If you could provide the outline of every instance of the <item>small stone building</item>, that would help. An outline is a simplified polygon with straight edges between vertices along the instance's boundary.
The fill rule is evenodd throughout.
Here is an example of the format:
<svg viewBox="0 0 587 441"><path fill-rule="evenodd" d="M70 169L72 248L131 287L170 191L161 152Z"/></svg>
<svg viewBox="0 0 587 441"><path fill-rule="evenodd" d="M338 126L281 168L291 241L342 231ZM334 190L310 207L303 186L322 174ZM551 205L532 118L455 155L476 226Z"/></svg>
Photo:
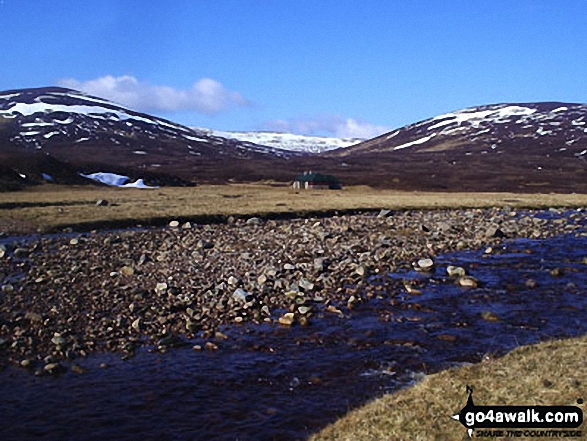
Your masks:
<svg viewBox="0 0 587 441"><path fill-rule="evenodd" d="M337 178L333 176L317 173L311 171L307 171L302 174L298 175L295 179L293 184L293 188L298 189L302 188L307 189L340 189L341 185Z"/></svg>

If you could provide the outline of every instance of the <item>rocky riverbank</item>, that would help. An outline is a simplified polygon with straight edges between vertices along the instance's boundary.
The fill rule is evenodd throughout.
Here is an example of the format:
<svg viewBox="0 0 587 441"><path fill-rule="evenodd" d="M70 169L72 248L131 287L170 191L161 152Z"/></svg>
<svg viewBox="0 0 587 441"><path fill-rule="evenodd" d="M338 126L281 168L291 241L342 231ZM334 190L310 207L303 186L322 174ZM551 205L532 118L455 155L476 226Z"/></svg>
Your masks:
<svg viewBox="0 0 587 441"><path fill-rule="evenodd" d="M509 209L395 212L289 220L265 220L254 218L215 225L194 225L171 222L168 228L86 234L73 237L46 237L24 244L9 244L0 248L0 362L16 364L43 372L54 373L64 369L64 360L87 356L93 352L118 351L128 358L138 347L147 346L162 351L179 344L192 344L196 350L221 350L225 336L220 330L221 325L265 321L279 326L310 325L323 314L344 315L357 304L375 296L392 298L399 292L418 294L418 287L386 276L389 272L414 266L424 271L432 265L437 254L460 249L485 249L488 254L504 238L517 237L544 238L564 233L584 234L585 211L577 211L562 217L563 211L517 213ZM478 283L465 270L453 267L449 269L452 278L466 289ZM82 371L74 362L72 370Z"/></svg>

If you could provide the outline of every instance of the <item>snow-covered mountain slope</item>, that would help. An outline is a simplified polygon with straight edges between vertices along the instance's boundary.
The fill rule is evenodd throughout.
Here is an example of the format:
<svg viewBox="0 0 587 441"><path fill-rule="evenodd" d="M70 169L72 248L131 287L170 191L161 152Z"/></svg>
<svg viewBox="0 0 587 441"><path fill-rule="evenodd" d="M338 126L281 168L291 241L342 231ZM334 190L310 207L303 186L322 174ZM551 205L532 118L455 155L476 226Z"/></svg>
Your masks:
<svg viewBox="0 0 587 441"><path fill-rule="evenodd" d="M509 104L500 104L475 107L440 115L430 119L409 125L347 149L335 153L342 155L349 155L382 152L396 153L407 152L415 153L460 151L465 154L498 154L506 152L511 153L513 148L526 153L580 156L587 155L587 105L545 102L545 103Z"/></svg>
<svg viewBox="0 0 587 441"><path fill-rule="evenodd" d="M343 138L301 135L277 132L257 131L245 132L221 131L199 128L194 129L214 136L248 142L263 146L295 152L306 153L320 153L336 149L344 148L357 144L365 140L360 138Z"/></svg>
<svg viewBox="0 0 587 441"><path fill-rule="evenodd" d="M120 150L131 147L135 155L148 155L150 150L162 143L171 143L178 148L184 149L185 154L196 155L209 154L231 156L240 156L248 154L265 154L279 156L287 156L288 152L249 143L245 144L197 131L169 121L125 108L103 99L72 90L55 87L48 88L26 89L0 92L0 127L9 128L10 132L9 140L14 144L29 148L42 149L58 143L75 143L81 146L98 142L106 146L120 146Z"/></svg>
<svg viewBox="0 0 587 441"><path fill-rule="evenodd" d="M298 155L294 152L221 137L195 130L167 120L131 110L103 99L72 90L54 87L0 91L0 161L19 176L25 175L24 181L43 182L43 173L55 177L56 182L79 183L79 176L73 177L72 172L86 174L100 172L121 174L133 180L145 178L149 184L161 185L203 180L223 182L235 175L258 176L253 163L271 164L269 168ZM29 159L34 152L36 167L30 167Z"/></svg>

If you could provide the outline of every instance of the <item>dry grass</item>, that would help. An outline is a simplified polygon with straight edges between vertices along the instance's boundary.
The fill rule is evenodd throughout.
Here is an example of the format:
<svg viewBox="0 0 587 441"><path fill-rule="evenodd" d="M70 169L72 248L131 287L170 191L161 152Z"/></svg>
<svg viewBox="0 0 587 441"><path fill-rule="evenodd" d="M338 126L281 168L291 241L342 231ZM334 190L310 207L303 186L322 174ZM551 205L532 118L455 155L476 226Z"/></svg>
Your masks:
<svg viewBox="0 0 587 441"><path fill-rule="evenodd" d="M311 438L312 441L337 440L459 440L469 439L463 426L449 417L458 412L466 403L466 384L474 387L474 400L476 405L577 405L578 398L587 399L587 336L573 339L549 342L518 348L500 359L460 368L455 368L426 377L422 382L411 388L386 396L350 413ZM586 438L585 422L580 429ZM578 405L585 412L586 405Z"/></svg>
<svg viewBox="0 0 587 441"><path fill-rule="evenodd" d="M49 231L57 228L94 225L131 225L135 223L155 223L174 218L195 220L203 216L214 216L312 212L317 211L367 209L445 208L502 206L527 207L587 206L587 194L525 194L503 193L445 193L403 192L391 190L379 190L368 187L348 187L339 191L296 191L285 185L240 184L215 186L209 185L187 188L166 188L151 190L123 189L113 188L45 186L18 192L0 193L0 230L34 230ZM113 205L98 208L94 203L99 199L106 199Z"/></svg>

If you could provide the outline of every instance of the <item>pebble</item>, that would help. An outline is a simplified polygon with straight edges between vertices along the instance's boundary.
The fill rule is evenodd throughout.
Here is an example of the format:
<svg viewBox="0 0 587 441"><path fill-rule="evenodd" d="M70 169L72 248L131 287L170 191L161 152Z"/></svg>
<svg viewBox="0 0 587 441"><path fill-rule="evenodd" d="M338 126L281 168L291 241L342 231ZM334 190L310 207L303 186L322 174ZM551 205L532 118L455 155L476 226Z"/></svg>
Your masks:
<svg viewBox="0 0 587 441"><path fill-rule="evenodd" d="M292 326L295 320L295 316L294 313L289 312L287 313L286 313L281 317L278 320L279 323L286 326Z"/></svg>
<svg viewBox="0 0 587 441"><path fill-rule="evenodd" d="M469 276L462 276L457 281L459 285L463 287L474 288L478 287L479 283L479 281L473 277Z"/></svg>
<svg viewBox="0 0 587 441"><path fill-rule="evenodd" d="M494 313L490 311L485 311L480 314L485 321L494 322L500 321L500 318Z"/></svg>
<svg viewBox="0 0 587 441"><path fill-rule="evenodd" d="M26 248L16 248L13 253L15 257L20 258L25 258L29 256L29 250L25 249Z"/></svg>
<svg viewBox="0 0 587 441"><path fill-rule="evenodd" d="M118 272L122 275L125 276L132 276L134 273L134 271L132 267L128 266L124 266L120 268Z"/></svg>
<svg viewBox="0 0 587 441"><path fill-rule="evenodd" d="M466 275L466 272L464 268L456 266L449 265L446 269L448 275L452 277L454 276L461 277Z"/></svg>
<svg viewBox="0 0 587 441"><path fill-rule="evenodd" d="M173 220L169 222L169 227L174 228L178 228L180 224L180 222L176 220Z"/></svg>
<svg viewBox="0 0 587 441"><path fill-rule="evenodd" d="M528 288L532 288L530 289L536 288L538 284L537 283L534 279L528 279L527 281L526 279L525 286Z"/></svg>
<svg viewBox="0 0 587 441"><path fill-rule="evenodd" d="M419 259L417 262L417 267L422 270L425 271L432 271L434 264L433 260L429 258L425 258L423 259Z"/></svg>
<svg viewBox="0 0 587 441"><path fill-rule="evenodd" d="M44 372L50 374L57 374L65 371L65 369L60 363L56 362L57 363L50 363L44 366Z"/></svg>

